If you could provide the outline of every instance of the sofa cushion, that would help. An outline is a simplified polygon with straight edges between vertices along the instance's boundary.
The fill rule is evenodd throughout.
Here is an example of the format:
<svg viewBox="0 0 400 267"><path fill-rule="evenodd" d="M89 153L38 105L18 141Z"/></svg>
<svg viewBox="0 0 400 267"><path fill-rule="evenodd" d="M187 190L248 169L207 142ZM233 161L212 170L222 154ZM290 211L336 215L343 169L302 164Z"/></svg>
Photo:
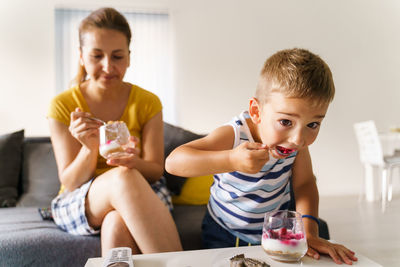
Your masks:
<svg viewBox="0 0 400 267"><path fill-rule="evenodd" d="M170 124L164 122L164 140L165 154L165 158L177 147L181 145L196 139L203 137L205 135L200 135ZM165 171L164 175L166 179L168 189L175 195L179 195L181 191L182 187L186 180L186 178L174 175L171 174Z"/></svg>
<svg viewBox="0 0 400 267"><path fill-rule="evenodd" d="M213 175L204 175L206 176L193 177L187 178L187 180L184 184L179 195L174 195L172 198L174 204L197 205L203 205L207 204L209 199L210 193L210 188L214 180Z"/></svg>
<svg viewBox="0 0 400 267"><path fill-rule="evenodd" d="M0 244L0 266L84 266L88 258L93 257L99 257L101 253L99 236L77 236L69 234L61 230L51 221L43 221L38 212L37 208L31 207L19 207L17 208L6 208L0 209L0 235L1 239Z"/></svg>
<svg viewBox="0 0 400 267"><path fill-rule="evenodd" d="M46 207L50 205L51 201L58 193L60 186L60 182L58 176L57 167L51 142L49 137L33 137L25 138L24 145L23 159L21 189L22 194L17 205L27 207Z"/></svg>
<svg viewBox="0 0 400 267"><path fill-rule="evenodd" d="M21 165L22 151L22 147L24 136L24 129L16 132L11 133L0 136L0 207L11 207L16 205L18 194L18 185L20 173Z"/></svg>

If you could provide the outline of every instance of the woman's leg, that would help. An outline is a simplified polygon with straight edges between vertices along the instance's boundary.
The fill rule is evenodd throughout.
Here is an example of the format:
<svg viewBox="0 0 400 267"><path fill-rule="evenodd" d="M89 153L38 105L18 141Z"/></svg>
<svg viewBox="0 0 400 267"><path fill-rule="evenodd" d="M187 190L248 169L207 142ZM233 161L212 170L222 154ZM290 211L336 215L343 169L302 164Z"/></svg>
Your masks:
<svg viewBox="0 0 400 267"><path fill-rule="evenodd" d="M104 219L101 228L101 242L102 256L104 257L111 248L120 247L130 247L132 250L132 254L139 254L141 253L130 233L129 230L122 219L118 212L114 210L108 213L107 214Z"/></svg>
<svg viewBox="0 0 400 267"><path fill-rule="evenodd" d="M89 223L92 227L96 228L101 226L106 215L113 210L117 211L125 223L137 245L142 253L151 253L182 250L178 233L172 217L169 211L162 201L159 199L143 176L136 170L123 167L117 167L101 175L94 180L87 195L86 202L86 213Z"/></svg>

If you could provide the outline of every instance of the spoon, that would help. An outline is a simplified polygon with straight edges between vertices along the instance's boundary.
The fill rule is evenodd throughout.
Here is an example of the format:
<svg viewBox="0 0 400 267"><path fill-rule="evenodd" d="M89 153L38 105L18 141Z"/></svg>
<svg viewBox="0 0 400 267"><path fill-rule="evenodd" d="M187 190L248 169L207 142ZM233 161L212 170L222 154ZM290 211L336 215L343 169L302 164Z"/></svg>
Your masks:
<svg viewBox="0 0 400 267"><path fill-rule="evenodd" d="M104 121L100 119L93 117L88 117L88 119L89 119L100 122L101 123L104 125L108 124Z"/></svg>

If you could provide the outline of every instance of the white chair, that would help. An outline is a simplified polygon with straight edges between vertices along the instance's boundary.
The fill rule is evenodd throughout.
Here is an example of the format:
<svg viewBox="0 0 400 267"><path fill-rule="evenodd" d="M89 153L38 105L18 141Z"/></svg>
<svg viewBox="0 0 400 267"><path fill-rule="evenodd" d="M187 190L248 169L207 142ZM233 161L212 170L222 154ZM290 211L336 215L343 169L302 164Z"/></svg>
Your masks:
<svg viewBox="0 0 400 267"><path fill-rule="evenodd" d="M381 189L382 211L385 211L387 201L391 201L392 197L392 183L391 175L393 167L400 167L400 156L397 152L389 156L384 155L380 138L376 127L374 121L366 121L353 124L359 147L360 159L365 167L365 190L367 201L374 201L374 174L374 167L378 167L380 171L381 181Z"/></svg>

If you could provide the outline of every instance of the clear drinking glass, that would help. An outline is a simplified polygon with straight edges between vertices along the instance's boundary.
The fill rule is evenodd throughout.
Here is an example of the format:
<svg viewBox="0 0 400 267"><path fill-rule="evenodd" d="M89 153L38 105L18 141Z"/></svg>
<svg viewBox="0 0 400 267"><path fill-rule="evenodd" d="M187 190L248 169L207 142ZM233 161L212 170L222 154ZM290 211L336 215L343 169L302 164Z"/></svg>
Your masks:
<svg viewBox="0 0 400 267"><path fill-rule="evenodd" d="M299 261L306 253L308 248L301 214L294 211L275 211L266 213L264 219L262 239L262 246L264 250L272 259L285 262L292 262Z"/></svg>
<svg viewBox="0 0 400 267"><path fill-rule="evenodd" d="M124 149L129 145L129 140L130 134L128 129L125 123L121 121L118 121L110 123L104 125L99 128L100 134L100 145L99 152L103 157L107 159L119 157L123 157L129 155Z"/></svg>

